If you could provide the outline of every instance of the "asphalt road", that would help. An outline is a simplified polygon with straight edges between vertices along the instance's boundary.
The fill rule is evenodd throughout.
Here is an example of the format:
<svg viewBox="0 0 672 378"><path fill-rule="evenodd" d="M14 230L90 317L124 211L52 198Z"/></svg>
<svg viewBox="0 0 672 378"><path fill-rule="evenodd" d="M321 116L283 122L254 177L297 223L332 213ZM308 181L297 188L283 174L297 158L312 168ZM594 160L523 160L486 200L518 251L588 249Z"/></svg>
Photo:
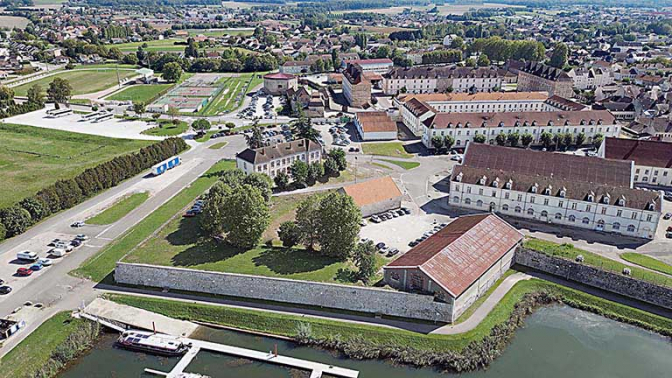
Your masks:
<svg viewBox="0 0 672 378"><path fill-rule="evenodd" d="M97 294L94 288L95 282L70 276L68 272L74 269L154 211L208 170L213 164L224 158L233 158L235 154L246 147L245 140L242 136L226 137L227 145L221 149L209 149L208 146L221 140L212 140L197 146L182 154L183 164L159 177L151 177L144 173L121 184L73 208L48 219L30 229L25 233L0 244L0 275L14 290L10 294L0 297L0 317L6 316L23 306L13 317L27 322L27 328L10 338L0 349L0 357L4 354L42 323L58 311L73 309L94 299ZM15 258L17 252L30 249L45 258L49 248L47 244L54 238L72 238L81 232L91 237L86 243L64 257L55 260L54 265L37 272L29 277L17 277L13 275L17 268L22 266ZM148 191L152 194L149 199L117 222L107 226L87 226L80 228L71 228L70 224L99 212L107 204L111 204L126 194L135 191ZM36 311L34 306L24 306L27 301L43 304L42 308Z"/></svg>

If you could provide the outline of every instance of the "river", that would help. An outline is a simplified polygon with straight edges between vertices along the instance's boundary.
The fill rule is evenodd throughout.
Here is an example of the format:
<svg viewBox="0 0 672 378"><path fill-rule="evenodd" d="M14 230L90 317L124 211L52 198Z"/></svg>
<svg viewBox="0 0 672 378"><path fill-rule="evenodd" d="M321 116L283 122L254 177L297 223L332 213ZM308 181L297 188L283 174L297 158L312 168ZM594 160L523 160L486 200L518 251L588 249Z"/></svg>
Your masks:
<svg viewBox="0 0 672 378"><path fill-rule="evenodd" d="M506 351L487 370L458 375L462 378L565 378L569 377L612 378L652 378L669 377L672 371L672 344L669 339L637 328L565 306L554 306L541 309L527 319L525 326L519 330ZM358 370L361 378L399 378L403 377L424 378L451 377L431 369L418 369L398 366L380 361L361 361L338 358L332 353L277 340L229 331L201 328L195 338L259 350L270 351L276 343L281 354ZM100 339L92 351L74 363L59 378L145 377L144 367L168 372L178 359L163 358L112 348L115 335L107 335ZM204 374L214 378L271 378L279 377L296 378L309 377L303 372L291 371L282 367L210 353L201 352L185 371Z"/></svg>

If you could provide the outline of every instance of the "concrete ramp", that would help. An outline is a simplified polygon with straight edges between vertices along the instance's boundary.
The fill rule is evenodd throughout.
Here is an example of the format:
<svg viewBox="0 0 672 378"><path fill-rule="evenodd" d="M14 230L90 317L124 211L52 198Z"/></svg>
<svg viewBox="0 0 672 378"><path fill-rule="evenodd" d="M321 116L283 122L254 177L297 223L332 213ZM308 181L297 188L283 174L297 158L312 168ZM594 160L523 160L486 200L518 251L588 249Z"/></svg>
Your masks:
<svg viewBox="0 0 672 378"><path fill-rule="evenodd" d="M94 316L126 324L134 328L149 330L153 330L153 323L155 324L157 332L163 333L175 336L187 337L195 331L198 325L190 322L175 319L141 309L116 303L105 299L97 298L84 309L84 312Z"/></svg>

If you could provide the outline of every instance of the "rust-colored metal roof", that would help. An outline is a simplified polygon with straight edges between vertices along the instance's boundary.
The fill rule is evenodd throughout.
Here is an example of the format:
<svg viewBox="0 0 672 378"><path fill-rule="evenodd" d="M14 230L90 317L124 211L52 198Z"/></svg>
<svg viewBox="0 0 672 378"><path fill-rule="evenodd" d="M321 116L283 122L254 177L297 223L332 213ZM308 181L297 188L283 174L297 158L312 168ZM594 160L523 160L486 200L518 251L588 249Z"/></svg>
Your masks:
<svg viewBox="0 0 672 378"><path fill-rule="evenodd" d="M344 192L353 198L358 207L362 207L368 205L403 196L401 192L390 176L383 177L345 186L343 188Z"/></svg>
<svg viewBox="0 0 672 378"><path fill-rule="evenodd" d="M441 230L388 265L387 268L419 268L433 280L455 297L459 296L486 272L489 268L522 240L523 235L505 221L493 214L480 214L460 217Z"/></svg>
<svg viewBox="0 0 672 378"><path fill-rule="evenodd" d="M373 111L371 112L357 112L355 114L362 128L363 132L367 133L372 132L397 132L397 126L396 122L392 120L386 112L382 111Z"/></svg>

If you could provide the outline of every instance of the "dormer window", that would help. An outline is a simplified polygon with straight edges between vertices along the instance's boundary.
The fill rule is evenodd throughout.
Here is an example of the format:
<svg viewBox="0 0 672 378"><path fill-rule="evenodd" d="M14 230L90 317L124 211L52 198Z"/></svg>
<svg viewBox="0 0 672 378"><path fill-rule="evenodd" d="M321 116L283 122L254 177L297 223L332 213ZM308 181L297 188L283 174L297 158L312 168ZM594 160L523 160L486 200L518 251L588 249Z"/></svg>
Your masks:
<svg viewBox="0 0 672 378"><path fill-rule="evenodd" d="M622 197L618 199L617 204L620 206L625 206L625 198Z"/></svg>
<svg viewBox="0 0 672 378"><path fill-rule="evenodd" d="M599 119L597 123L599 124L597 125L602 125L603 124L603 120L601 119L600 120Z"/></svg>
<svg viewBox="0 0 672 378"><path fill-rule="evenodd" d="M486 176L482 176L480 180L479 179L479 184L481 185L485 185L487 180L487 177Z"/></svg>
<svg viewBox="0 0 672 378"><path fill-rule="evenodd" d="M536 183L532 186L531 191L533 193L537 193L538 191L538 184Z"/></svg>
<svg viewBox="0 0 672 378"><path fill-rule="evenodd" d="M587 197L587 201L590 202L594 202L594 196L593 194L589 194Z"/></svg>
<svg viewBox="0 0 672 378"><path fill-rule="evenodd" d="M468 121L465 125L465 128L469 128L471 125L470 121L469 123Z"/></svg>
<svg viewBox="0 0 672 378"><path fill-rule="evenodd" d="M499 127L504 127L505 125L503 121L499 123L498 126Z"/></svg>
<svg viewBox="0 0 672 378"><path fill-rule="evenodd" d="M519 127L520 126L520 122L518 121L516 121L514 125L514 127Z"/></svg>
<svg viewBox="0 0 672 378"><path fill-rule="evenodd" d="M608 204L610 203L610 199L609 196L604 196L602 200L603 204Z"/></svg>
<svg viewBox="0 0 672 378"><path fill-rule="evenodd" d="M524 121L523 126L524 127L525 127L529 126L528 122L526 121Z"/></svg>
<svg viewBox="0 0 672 378"><path fill-rule="evenodd" d="M537 122L536 121L532 121L531 126L537 126Z"/></svg>
<svg viewBox="0 0 672 378"><path fill-rule="evenodd" d="M590 120L588 124L589 125L594 125L595 124L594 120Z"/></svg>
<svg viewBox="0 0 672 378"><path fill-rule="evenodd" d="M647 206L647 210L651 211L655 210L655 206L654 203L649 203Z"/></svg>
<svg viewBox="0 0 672 378"><path fill-rule="evenodd" d="M512 187L512 180L510 180L505 184L505 188L510 190Z"/></svg>
<svg viewBox="0 0 672 378"><path fill-rule="evenodd" d="M564 122L564 126L569 126L570 124L568 120L567 120Z"/></svg>
<svg viewBox="0 0 672 378"><path fill-rule="evenodd" d="M554 125L553 121L549 121L547 125L548 126L554 126Z"/></svg>
<svg viewBox="0 0 672 378"><path fill-rule="evenodd" d="M461 172L455 177L455 181L460 182L462 181L463 177L463 173Z"/></svg>
<svg viewBox="0 0 672 378"><path fill-rule="evenodd" d="M491 184L492 187L497 188L499 187L499 178L496 178Z"/></svg>
<svg viewBox="0 0 672 378"><path fill-rule="evenodd" d="M580 125L585 125L585 120L582 119L579 124Z"/></svg>
<svg viewBox="0 0 672 378"><path fill-rule="evenodd" d="M487 127L487 123L488 122L484 121L481 126L482 127Z"/></svg>
<svg viewBox="0 0 672 378"><path fill-rule="evenodd" d="M562 189L559 194L559 195L561 198L565 198L566 196L566 190L567 189L563 188Z"/></svg>

